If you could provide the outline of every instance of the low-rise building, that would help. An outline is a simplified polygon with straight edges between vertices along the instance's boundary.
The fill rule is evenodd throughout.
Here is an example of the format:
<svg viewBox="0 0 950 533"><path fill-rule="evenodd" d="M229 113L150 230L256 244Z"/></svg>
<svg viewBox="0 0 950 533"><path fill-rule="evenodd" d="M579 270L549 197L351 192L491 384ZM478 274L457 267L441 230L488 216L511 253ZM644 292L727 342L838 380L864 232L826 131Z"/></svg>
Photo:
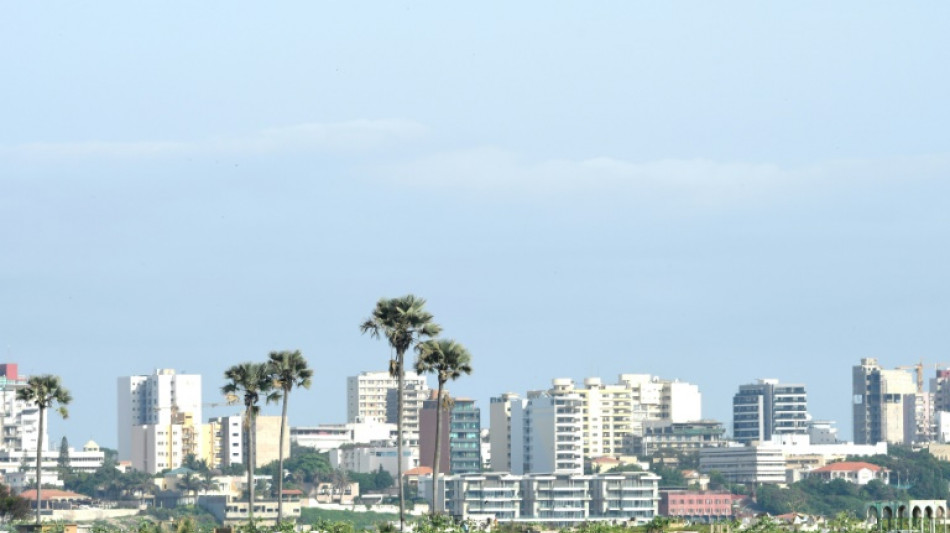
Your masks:
<svg viewBox="0 0 950 533"><path fill-rule="evenodd" d="M224 526L238 525L247 522L249 515L248 510L249 506L247 500L221 495L202 495L197 498L198 505L209 512ZM271 525L276 525L278 503L276 499L255 500L253 514L256 524ZM283 513L285 519L294 520L300 518L301 503L299 491L285 491L283 501Z"/></svg>
<svg viewBox="0 0 950 533"><path fill-rule="evenodd" d="M446 512L460 519L484 520L488 518L502 522L533 522L555 527L569 526L589 521L622 521L640 524L648 522L658 515L658 483L660 478L654 474L640 471L605 474L583 475L566 473L514 475L506 473L492 473L451 475L440 478L440 486L444 491ZM428 476L420 479L420 491L427 499L432 500L432 477Z"/></svg>
<svg viewBox="0 0 950 533"><path fill-rule="evenodd" d="M722 423L714 420L700 420L688 422L654 421L645 421L642 426L642 435L635 435L631 436L632 446L629 451L632 455L643 456L650 456L660 450L673 450L683 452L695 452L701 448L722 446L725 429Z"/></svg>
<svg viewBox="0 0 950 533"><path fill-rule="evenodd" d="M820 467L804 474L807 477L813 477L828 481L840 479L859 485L864 485L873 480L878 480L885 484L889 484L889 470L883 467L869 463L863 462L839 462Z"/></svg>
<svg viewBox="0 0 950 533"><path fill-rule="evenodd" d="M360 445L344 447L329 451L331 467L359 473L372 473L381 468L393 476L397 476L397 448L394 442L388 441L380 441L365 445ZM419 466L418 450L410 447L403 447L402 470L406 471Z"/></svg>
<svg viewBox="0 0 950 533"><path fill-rule="evenodd" d="M784 484L786 480L786 468L785 457L781 448L770 443L743 446L737 445L714 448L704 448L699 451L699 470L704 473L719 472L729 481L735 483L749 483Z"/></svg>
<svg viewBox="0 0 950 533"><path fill-rule="evenodd" d="M719 491L694 491L673 490L661 492L660 497L659 511L660 515L681 519L709 523L728 519L733 516L733 497L729 492Z"/></svg>
<svg viewBox="0 0 950 533"><path fill-rule="evenodd" d="M396 425L371 419L364 422L353 422L342 424L324 424L316 426L300 427L290 427L290 441L299 446L313 448L321 452L325 452L345 445L368 444L374 441L389 440L394 440L396 436Z"/></svg>

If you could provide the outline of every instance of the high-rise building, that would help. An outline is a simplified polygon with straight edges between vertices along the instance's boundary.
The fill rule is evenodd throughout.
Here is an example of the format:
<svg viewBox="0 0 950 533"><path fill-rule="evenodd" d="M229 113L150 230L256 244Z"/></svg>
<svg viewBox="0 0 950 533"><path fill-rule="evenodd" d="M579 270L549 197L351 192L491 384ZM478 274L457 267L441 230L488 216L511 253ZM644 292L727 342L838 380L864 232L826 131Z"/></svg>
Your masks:
<svg viewBox="0 0 950 533"><path fill-rule="evenodd" d="M573 394L580 397L583 423L583 445L585 458L631 454L632 436L642 434L644 423L650 421L663 421L675 423L691 422L701 419L701 396L696 385L674 380L665 380L646 374L621 374L617 384L605 385L600 378L585 378L583 387L577 387L571 379L559 378L552 381L551 395Z"/></svg>
<svg viewBox="0 0 950 533"><path fill-rule="evenodd" d="M798 384L780 384L776 379L760 379L754 384L741 385L738 392L733 399L733 437L737 442L768 441L774 436L793 435L807 435L809 418L807 411L807 397L804 385Z"/></svg>
<svg viewBox="0 0 950 533"><path fill-rule="evenodd" d="M918 393L915 377L910 373L900 369L886 370L880 366L875 358L862 358L860 364L853 367L853 436L855 444L875 444L879 442L900 443L904 442L904 396Z"/></svg>
<svg viewBox="0 0 950 533"><path fill-rule="evenodd" d="M524 402L512 402L511 407L511 474L536 473L569 473L582 474L584 466L582 400L580 396L575 394L560 394L554 395L548 392L532 391Z"/></svg>
<svg viewBox="0 0 950 533"><path fill-rule="evenodd" d="M398 380L386 372L363 372L358 375L347 377L347 422L375 421L395 424L398 416L397 409ZM405 446L418 447L419 423L419 412L422 406L422 402L429 398L430 393L425 377L410 371L405 374L403 405L403 435Z"/></svg>
<svg viewBox="0 0 950 533"><path fill-rule="evenodd" d="M513 429L511 425L511 411L514 404L522 404L523 400L516 394L510 392L490 399L489 421L490 425L489 437L490 445L491 470L495 472L511 472L512 448L512 439Z"/></svg>
<svg viewBox="0 0 950 533"><path fill-rule="evenodd" d="M187 454L202 456L201 445L201 417L202 403L201 376L194 374L178 374L172 369L157 369L154 374L118 377L118 451L120 460L130 460L135 465L172 464L164 468L176 468ZM151 454L167 453L165 462L156 460L160 455ZM172 450L165 448L173 445L182 447ZM181 438L168 438L179 434Z"/></svg>
<svg viewBox="0 0 950 533"><path fill-rule="evenodd" d="M451 408L442 412L439 468L441 473L461 474L481 472L480 410L474 405L474 400L466 398L455 398L451 403ZM424 402L420 415L419 466L432 467L434 461L436 417L439 412L437 400L433 398Z"/></svg>
<svg viewBox="0 0 950 533"><path fill-rule="evenodd" d="M44 435L38 435L39 427L39 408L34 404L21 401L16 398L17 391L27 385L27 378L19 375L17 364L13 363L0 364L0 450L7 451L36 450L38 439L41 444L42 450L48 450L47 427L44 427Z"/></svg>

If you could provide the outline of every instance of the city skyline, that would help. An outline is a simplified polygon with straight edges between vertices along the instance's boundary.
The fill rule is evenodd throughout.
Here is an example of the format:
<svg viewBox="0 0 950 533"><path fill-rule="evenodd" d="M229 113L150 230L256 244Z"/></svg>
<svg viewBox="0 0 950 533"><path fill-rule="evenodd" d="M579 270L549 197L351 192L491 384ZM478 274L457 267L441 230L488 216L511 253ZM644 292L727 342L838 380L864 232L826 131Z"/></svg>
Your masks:
<svg viewBox="0 0 950 533"><path fill-rule="evenodd" d="M737 386L763 377L805 385L814 418L836 420L843 438L851 438L851 368L863 358L877 358L883 367L947 361L950 243L950 138L945 45L950 6L932 1L910 5L705 3L505 4L311 4L147 5L108 1L91 5L5 5L0 17L0 63L6 66L0 97L0 340L4 361L20 363L21 374L58 374L74 396L69 420L50 419L50 435L114 445L115 378L166 368L203 375L205 402L217 402L225 368L244 361L263 361L271 350L301 349L315 372L312 389L299 393L289 410L293 425L345 421L345 377L385 368L390 349L357 329L380 298L418 294L450 337L470 349L474 372L450 386L485 409L491 396L548 387L552 378L614 377L632 371L695 383L704 395L703 415L728 423Z"/></svg>

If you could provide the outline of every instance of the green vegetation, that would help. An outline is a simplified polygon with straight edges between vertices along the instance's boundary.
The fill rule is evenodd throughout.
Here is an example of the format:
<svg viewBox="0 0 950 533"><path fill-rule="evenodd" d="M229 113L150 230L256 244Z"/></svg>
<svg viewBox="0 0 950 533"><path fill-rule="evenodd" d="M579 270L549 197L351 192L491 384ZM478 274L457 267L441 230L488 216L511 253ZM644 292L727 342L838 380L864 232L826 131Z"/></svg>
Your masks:
<svg viewBox="0 0 950 533"><path fill-rule="evenodd" d="M866 504L871 501L902 499L933 499L946 500L948 493L948 481L950 477L950 463L936 459L926 450L914 451L907 447L891 446L888 455L850 458L849 460L866 462L888 468L891 472L891 484L887 485L879 481L873 481L862 487L842 480L827 482L809 478L793 484L784 489L768 485L760 487L757 491L757 502L763 510L772 514L782 514L790 512L817 514L829 517L845 513L861 516L864 512Z"/></svg>
<svg viewBox="0 0 950 533"><path fill-rule="evenodd" d="M356 530L373 529L378 523L398 520L398 515L393 513L361 512L338 510L332 510L313 508L303 508L298 523L312 525L343 522L351 525Z"/></svg>

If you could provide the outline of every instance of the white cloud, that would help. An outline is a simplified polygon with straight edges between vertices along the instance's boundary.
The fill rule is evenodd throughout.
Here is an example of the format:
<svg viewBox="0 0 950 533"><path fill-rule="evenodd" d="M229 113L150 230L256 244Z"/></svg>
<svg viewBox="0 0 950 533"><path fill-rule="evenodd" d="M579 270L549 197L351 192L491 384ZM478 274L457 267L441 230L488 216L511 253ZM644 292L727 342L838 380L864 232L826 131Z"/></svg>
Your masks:
<svg viewBox="0 0 950 533"><path fill-rule="evenodd" d="M918 179L945 176L950 170L950 154L899 158L827 161L799 167L786 167L769 163L721 162L704 159L667 159L643 162L633 162L607 157L574 160L568 159L528 160L508 151L492 148L481 148L438 154L380 169L383 178L408 186L462 190L474 193L541 196L581 196L589 194L639 198L645 201L664 199L696 204L715 204L758 201L825 188L858 185L880 180Z"/></svg>
<svg viewBox="0 0 950 533"><path fill-rule="evenodd" d="M427 129L419 123L403 120L355 120L335 123L306 123L276 128L268 128L249 136L195 141L91 141L52 143L30 143L8 146L0 146L0 155L17 156L29 158L144 158L189 155L207 155L244 153L259 154L316 151L330 151L334 152L368 150L389 144L409 141L423 136Z"/></svg>

